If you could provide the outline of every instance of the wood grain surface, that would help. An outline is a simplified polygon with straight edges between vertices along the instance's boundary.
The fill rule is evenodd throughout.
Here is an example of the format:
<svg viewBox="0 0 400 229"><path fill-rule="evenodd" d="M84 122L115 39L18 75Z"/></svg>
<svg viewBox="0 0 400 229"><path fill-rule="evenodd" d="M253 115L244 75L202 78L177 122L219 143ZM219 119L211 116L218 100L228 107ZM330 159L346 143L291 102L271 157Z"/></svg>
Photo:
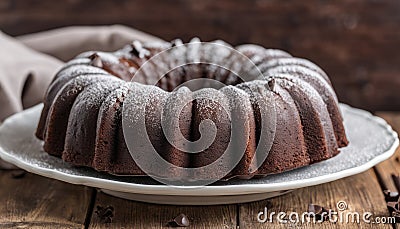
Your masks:
<svg viewBox="0 0 400 229"><path fill-rule="evenodd" d="M354 223L347 223L344 216L342 221L338 220L337 224L326 221L321 223L312 223L284 224L277 222L276 216L273 222L259 223L256 218L259 211L263 210L265 206L269 206L269 212L286 212L288 215L291 212L297 212L300 216L302 212L307 212L310 203L322 206L333 210L337 209L336 204L340 201L344 201L348 206L345 211L337 211L345 215L350 212L357 212L362 214L364 212L372 212L375 217L387 216L388 212L382 191L376 178L373 170L343 179L325 184L296 190L289 194L263 201L240 205L239 215L241 228L280 228L284 226L311 228L339 228L343 227L348 228L391 228L391 225L385 224L379 225L364 223L360 217L360 224ZM351 222L351 217L348 221Z"/></svg>
<svg viewBox="0 0 400 229"><path fill-rule="evenodd" d="M62 2L49 0L0 0L0 29L12 35L18 35L70 25L124 24L156 35L168 40L179 37L187 41L191 38L197 36L204 40L223 39L233 44L256 43L271 47L287 50L296 56L305 57L319 64L331 77L340 100L351 105L372 110L400 110L399 76L400 68L400 53L398 49L400 45L400 1L394 0L352 0L330 1L319 0L303 1L253 0L243 1L219 0L221 1L207 0L200 1L192 0L165 1L161 0L122 0L118 1L96 0L71 0Z"/></svg>
<svg viewBox="0 0 400 229"><path fill-rule="evenodd" d="M95 204L95 209L98 206L102 207L113 206L115 216L110 223L105 223L94 211L90 225L91 228L105 228L109 227L120 228L163 228L167 227L167 223L172 220L181 213L185 214L189 219L192 227L203 228L218 228L222 229L229 228L235 228L237 224L237 205L205 206L174 206L151 204L129 201L113 197L102 193L98 193Z"/></svg>
<svg viewBox="0 0 400 229"><path fill-rule="evenodd" d="M372 110L400 110L400 79L398 75L400 71L400 26L400 1L392 0L352 0L330 1L319 0L303 1L255 0L241 1L222 0L218 1L206 0L202 1L188 0L169 1L159 0L122 0L118 1L96 0L69 0L64 2L45 0L0 0L0 30L13 35L18 35L71 25L124 24L169 40L179 37L186 41L196 36L204 40L223 39L233 44L252 43L287 50L296 56L305 57L315 62L329 73L340 100L355 106ZM34 174L0 170L0 228L166 228L166 223L179 214L184 213L190 218L192 228L279 228L294 227L337 228L345 226L352 228L389 228L398 226L389 224L352 224L334 223L286 225L277 222L267 223L257 223L257 214L267 205L271 211L298 212L306 211L310 203L334 209L338 201L344 201L349 205L346 211L371 212L377 217L389 215L382 191L388 189L393 191L397 189L391 175L400 175L400 149L390 159L363 173L326 184L296 190L286 195L266 200L243 204L211 206L174 206L149 204L125 200L109 196L92 188L73 185L41 177ZM378 112L377 114L389 122L395 130L400 131L400 112ZM96 210L104 207L113 207L111 221L104 220Z"/></svg>
<svg viewBox="0 0 400 229"><path fill-rule="evenodd" d="M73 185L27 173L24 175L17 171L0 171L0 228L83 228L85 224L86 216L89 209L92 193L92 189L87 187Z"/></svg>
<svg viewBox="0 0 400 229"><path fill-rule="evenodd" d="M64 183L28 173L22 174L18 172L0 170L0 228L143 228L167 228L167 223L181 213L186 214L191 223L189 228L335 228L390 228L399 226L392 224L378 224L337 222L287 224L279 223L276 219L272 222L261 223L257 221L257 214L267 206L270 212L296 212L300 214L308 209L308 204L314 204L335 210L337 202L346 201L347 207L343 214L351 212L371 212L374 220L377 217L388 217L389 213L383 193L383 190L389 189L393 191L397 189L391 175L399 175L400 169L399 157L400 150L398 149L395 155L388 160L363 173L325 184L299 189L285 195L265 200L249 203L228 205L206 206L175 206L151 204L125 200L110 196L91 188ZM395 130L400 130L400 112L378 112L377 114L389 122ZM103 217L97 209L108 208L113 209L109 219Z"/></svg>

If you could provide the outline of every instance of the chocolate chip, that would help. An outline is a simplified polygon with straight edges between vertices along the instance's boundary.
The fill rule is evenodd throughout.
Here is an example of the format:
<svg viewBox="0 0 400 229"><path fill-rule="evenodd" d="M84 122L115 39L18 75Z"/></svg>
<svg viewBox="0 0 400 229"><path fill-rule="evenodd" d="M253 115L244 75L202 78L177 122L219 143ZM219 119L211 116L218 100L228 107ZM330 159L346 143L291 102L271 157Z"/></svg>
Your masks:
<svg viewBox="0 0 400 229"><path fill-rule="evenodd" d="M308 211L313 213L316 214L321 214L323 211L323 207L318 205L310 204L309 203L308 210Z"/></svg>
<svg viewBox="0 0 400 229"><path fill-rule="evenodd" d="M271 209L273 206L272 202L271 201L267 201L266 204L267 209Z"/></svg>
<svg viewBox="0 0 400 229"><path fill-rule="evenodd" d="M101 222L106 223L111 223L114 216L114 208L111 206L104 207L100 206L96 206L96 209L95 214L99 217Z"/></svg>
<svg viewBox="0 0 400 229"><path fill-rule="evenodd" d="M400 210L399 208L399 204L396 200L396 202L387 202L387 207L388 207L390 211L398 211Z"/></svg>
<svg viewBox="0 0 400 229"><path fill-rule="evenodd" d="M313 204L309 204L308 208L308 212L313 213L314 213L317 220L321 220L322 219L324 221L328 219L329 211L331 211L330 209L322 207L322 206L317 205Z"/></svg>
<svg viewBox="0 0 400 229"><path fill-rule="evenodd" d="M400 197L399 193L398 193L400 190L400 176L398 175L391 174L392 179L395 185L398 192L393 192L392 192L389 190L384 190L385 199L387 202L387 206L390 213L395 219L396 223L400 222Z"/></svg>
<svg viewBox="0 0 400 229"><path fill-rule="evenodd" d="M391 217L392 215L395 219L395 222L398 223L400 222L400 212L399 211L395 211L391 213Z"/></svg>
<svg viewBox="0 0 400 229"><path fill-rule="evenodd" d="M89 56L90 61L91 60L90 64L93 66L101 68L103 68L103 63L100 56L96 53L95 53Z"/></svg>
<svg viewBox="0 0 400 229"><path fill-rule="evenodd" d="M395 222L398 223L400 222L400 215L399 202L388 202L387 205L391 216L392 216L395 218Z"/></svg>
<svg viewBox="0 0 400 229"><path fill-rule="evenodd" d="M393 192L389 190L384 190L383 192L385 197L385 201L388 202L398 201L399 199L399 193L397 192Z"/></svg>
<svg viewBox="0 0 400 229"><path fill-rule="evenodd" d="M391 197L391 193L390 191L386 190L384 191L385 197L385 199L389 199L388 203L387 201L387 206L390 213L395 219L396 223L400 222L400 205L398 196L399 196L397 192L391 192L393 193L392 196L396 196L398 198L396 199L395 197ZM397 195L397 196L395 195L396 193ZM387 197L388 196L390 197Z"/></svg>
<svg viewBox="0 0 400 229"><path fill-rule="evenodd" d="M190 224L190 222L188 218L185 214L181 214L179 215L172 220L173 221L168 222L168 226L175 227L188 227Z"/></svg>
<svg viewBox="0 0 400 229"><path fill-rule="evenodd" d="M12 178L17 179L23 178L26 174L26 171L22 170L15 170L11 172L11 174Z"/></svg>

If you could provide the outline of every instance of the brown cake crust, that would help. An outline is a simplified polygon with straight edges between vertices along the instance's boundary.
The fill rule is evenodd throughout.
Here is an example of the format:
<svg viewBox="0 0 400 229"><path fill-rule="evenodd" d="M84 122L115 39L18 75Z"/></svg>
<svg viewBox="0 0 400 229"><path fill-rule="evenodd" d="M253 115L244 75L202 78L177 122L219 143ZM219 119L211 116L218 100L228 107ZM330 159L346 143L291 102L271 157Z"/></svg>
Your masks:
<svg viewBox="0 0 400 229"><path fill-rule="evenodd" d="M137 96L144 101L140 104L146 109L144 118L149 139L157 152L163 159L179 168L198 168L208 165L221 158L225 159L220 168L234 167L224 178L238 177L245 179L281 172L318 162L332 157L338 154L340 148L348 144L337 99L328 76L321 68L307 60L293 57L286 52L250 44L234 48L222 41L216 41L211 45L195 39L186 47L178 39L170 43L141 43L136 41L113 53L97 52L84 52L69 62L58 72L48 89L36 134L39 139L44 140L44 150L74 165L91 167L97 170L113 174L134 175L147 175L133 160L125 141L123 126L123 107L127 99ZM216 127L216 138L210 146L196 154L187 153L192 149L175 147L175 144L182 145L187 141L193 142L200 138L200 124L205 120L211 120ZM176 88L181 84L194 79L207 79L216 80L227 85L218 89L206 88L195 92L186 87ZM263 73L249 82L238 77L235 73L249 67L244 64L247 58ZM207 174L187 174L178 169L171 169L170 173L177 179L189 176L193 178L213 179L215 175L212 170ZM270 117L276 126L267 127L273 135L262 135L261 130L263 111L277 116ZM232 125L237 124L241 131L235 142L231 143ZM230 156L237 152L233 149L243 147L243 155L236 163ZM270 150L256 155L257 148L265 148ZM167 128L163 129L162 119L166 119ZM166 73L164 78L159 79L160 73ZM166 54L154 59L161 52ZM177 117L178 123L171 122ZM231 71L217 66L225 66ZM139 112L140 107L132 107ZM178 112L178 106L184 107ZM258 169L256 163L261 165Z"/></svg>

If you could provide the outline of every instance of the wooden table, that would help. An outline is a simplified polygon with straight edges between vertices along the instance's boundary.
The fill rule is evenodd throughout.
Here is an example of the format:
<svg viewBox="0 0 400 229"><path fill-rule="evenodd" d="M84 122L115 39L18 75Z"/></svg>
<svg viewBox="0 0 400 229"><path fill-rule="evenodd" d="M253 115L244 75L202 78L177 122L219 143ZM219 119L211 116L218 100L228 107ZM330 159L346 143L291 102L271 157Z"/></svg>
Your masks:
<svg viewBox="0 0 400 229"><path fill-rule="evenodd" d="M273 223L259 223L256 215L268 205L270 211L281 212L296 212L301 213L308 210L308 204L313 203L335 210L337 201L345 201L348 205L347 211L370 212L377 216L389 216L384 196L382 191L386 189L396 190L391 174L399 175L400 165L398 157L400 153L399 149L392 158L363 173L329 183L296 190L286 195L266 200L244 204L211 206L173 206L150 204L124 200L107 195L93 188L69 184L28 173L24 175L11 171L0 171L0 228L35 228L143 228L160 228L165 227L166 223L181 213L187 214L193 227L204 228L262 228L266 227L277 228L291 226L278 223L276 219ZM318 227L333 228L344 226L357 228L362 227L373 227L390 228L396 226L389 224L370 224L364 223L352 224L324 222L316 224L299 224L298 227ZM400 113L388 112L378 112L377 114L385 119L398 131L400 130ZM100 217L96 210L100 207L104 207L112 206L114 210L111 222L105 218Z"/></svg>

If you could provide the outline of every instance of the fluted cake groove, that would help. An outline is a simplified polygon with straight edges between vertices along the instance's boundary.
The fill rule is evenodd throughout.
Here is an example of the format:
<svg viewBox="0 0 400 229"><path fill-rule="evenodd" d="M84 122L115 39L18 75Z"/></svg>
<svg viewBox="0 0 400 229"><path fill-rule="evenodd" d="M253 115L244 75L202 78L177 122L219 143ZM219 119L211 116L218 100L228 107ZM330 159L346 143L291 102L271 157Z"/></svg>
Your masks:
<svg viewBox="0 0 400 229"><path fill-rule="evenodd" d="M225 178L239 177L244 179L287 171L331 158L339 153L341 148L348 144L337 98L327 74L318 66L307 60L294 57L282 50L268 49L252 44L241 45L234 48L223 41L214 41L213 44L229 47L245 56L259 69L263 75L247 82L226 69L217 67L222 64L231 70L239 72L243 66L242 60L237 58L229 49L217 48L209 43L200 43L198 39L193 39L190 46L184 46L180 40L162 43L141 43L136 41L113 53L91 51L83 53L67 63L56 75L48 89L44 101L44 106L36 133L37 137L44 141L44 151L74 165L90 167L99 171L121 175L146 175L131 157L124 138L122 123L122 113L124 101L135 92L140 96L139 90L148 95L142 102L146 109L146 118L150 139L155 149L165 160L179 167L197 168L211 163L221 155L229 143L231 119L229 111L237 104L249 112L242 115L245 125L243 131L246 142L244 155L235 167ZM199 138L199 126L202 120L211 119L217 128L216 141L199 154L189 154L171 145L164 135L159 114L161 107L168 105L172 111L175 105L181 102L177 98L187 102L178 117L178 127L165 130L178 139L183 136L186 140L193 141ZM276 110L276 129L271 149L266 153L266 158L258 169L253 167L252 160L259 145L268 144L261 136L261 112L267 108ZM217 80L227 85L218 89L208 88L192 92L189 88L177 86L194 79L210 79ZM175 47L161 56L157 63L151 63L140 74L136 74L142 65L151 58L171 47ZM174 66L182 66L169 71L158 81L158 75ZM221 104L225 104L230 110L221 109ZM179 178L189 174L174 174ZM188 62L199 64L183 65ZM208 66L207 62L217 64ZM214 97L206 96L213 93Z"/></svg>

